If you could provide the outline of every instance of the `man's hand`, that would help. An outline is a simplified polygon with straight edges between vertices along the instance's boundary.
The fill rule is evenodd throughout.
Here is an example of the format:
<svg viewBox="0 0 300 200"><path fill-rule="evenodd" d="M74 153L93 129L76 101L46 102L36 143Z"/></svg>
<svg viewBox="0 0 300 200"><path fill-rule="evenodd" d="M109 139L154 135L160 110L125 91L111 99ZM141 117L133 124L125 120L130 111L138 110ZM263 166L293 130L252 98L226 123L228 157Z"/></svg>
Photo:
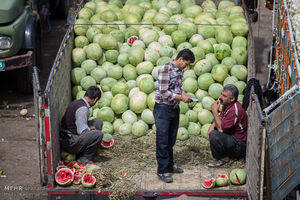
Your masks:
<svg viewBox="0 0 300 200"><path fill-rule="evenodd" d="M188 103L192 102L192 96L190 94L183 92L182 92L181 96L182 100L184 103Z"/></svg>
<svg viewBox="0 0 300 200"><path fill-rule="evenodd" d="M214 102L211 107L212 108L212 112L215 114L219 113L218 112L218 110L220 106L221 105L219 100L218 100Z"/></svg>
<svg viewBox="0 0 300 200"><path fill-rule="evenodd" d="M96 130L96 127L95 126L91 126L90 129L92 130Z"/></svg>

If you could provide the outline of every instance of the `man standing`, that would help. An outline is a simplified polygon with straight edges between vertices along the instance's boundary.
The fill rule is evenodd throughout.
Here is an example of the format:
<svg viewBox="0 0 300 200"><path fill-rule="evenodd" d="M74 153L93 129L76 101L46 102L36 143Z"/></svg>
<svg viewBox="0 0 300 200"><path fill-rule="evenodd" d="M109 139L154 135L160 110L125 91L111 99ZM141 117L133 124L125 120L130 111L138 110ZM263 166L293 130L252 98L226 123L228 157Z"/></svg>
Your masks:
<svg viewBox="0 0 300 200"><path fill-rule="evenodd" d="M214 121L210 127L208 133L210 144L211 151L213 156L216 160L208 165L210 167L218 167L228 162L232 158L240 158L245 157L246 151L247 129L248 122L248 118L247 114L240 103L237 101L239 93L237 87L231 84L227 84L224 88L219 99L212 104L212 112L214 117ZM218 115L218 110L221 103L223 106L220 115Z"/></svg>
<svg viewBox="0 0 300 200"><path fill-rule="evenodd" d="M188 66L196 60L192 51L188 49L183 49L185 50L180 51L174 61L164 65L159 69L156 83L156 87L155 106L153 112L155 120L156 130L156 156L158 165L157 172L158 178L165 182L170 184L173 180L171 173L183 173L183 170L175 165L173 161L173 147L175 143L179 124L179 107L178 105L180 101L187 103L192 102L192 96L184 92L181 87L183 74L182 70Z"/></svg>
<svg viewBox="0 0 300 200"><path fill-rule="evenodd" d="M101 96L101 92L99 88L95 86L90 86L87 90L84 97L78 100L71 102L66 111L62 119L60 135L61 135L60 141L62 149L70 153L75 154L79 163L86 164L91 164L94 157L103 135L101 131L103 123L100 119L95 119L88 121L89 113L89 108L95 104L99 100Z"/></svg>

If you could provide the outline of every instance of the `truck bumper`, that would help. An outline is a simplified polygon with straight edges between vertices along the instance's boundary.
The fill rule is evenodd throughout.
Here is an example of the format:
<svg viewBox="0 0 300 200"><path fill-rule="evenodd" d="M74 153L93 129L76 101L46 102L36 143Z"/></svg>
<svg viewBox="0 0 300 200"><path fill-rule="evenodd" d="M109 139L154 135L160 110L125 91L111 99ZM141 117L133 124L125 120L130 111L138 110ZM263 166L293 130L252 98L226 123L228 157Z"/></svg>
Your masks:
<svg viewBox="0 0 300 200"><path fill-rule="evenodd" d="M33 62L33 53L32 51L28 51L26 54L18 55L10 57L4 59L0 59L0 71L9 71L15 69L21 68L29 66L31 66Z"/></svg>

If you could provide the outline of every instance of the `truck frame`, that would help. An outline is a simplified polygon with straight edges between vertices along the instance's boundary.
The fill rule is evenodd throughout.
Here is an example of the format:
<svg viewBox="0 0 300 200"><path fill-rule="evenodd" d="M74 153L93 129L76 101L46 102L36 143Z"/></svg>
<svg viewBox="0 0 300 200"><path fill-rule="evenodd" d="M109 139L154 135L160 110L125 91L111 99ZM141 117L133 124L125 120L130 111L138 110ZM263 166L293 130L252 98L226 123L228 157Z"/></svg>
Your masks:
<svg viewBox="0 0 300 200"><path fill-rule="evenodd" d="M241 190L204 190L200 188L192 189L137 191L132 195L132 199L148 199L146 198L159 199L183 195L209 197L235 198L244 199L260 200L265 199L264 194L270 192L271 186L270 185L275 179L271 178L272 170L271 166L278 167L278 174L274 174L274 177L280 177L281 185L282 186L291 184L285 181L289 177L286 173L283 177L283 168L289 166L291 160L294 164L291 166L295 167L295 162L299 163L299 157L290 157L290 155L295 156L299 154L299 140L295 140L299 135L299 112L299 108L300 94L293 95L293 98L286 101L274 110L270 109L275 105L271 105L263 111L256 94L252 85L250 97L250 103L247 112L249 117L247 147L246 163L247 179L245 189ZM112 192L106 191L71 189L59 189L54 181L55 167L60 159L59 128L61 119L69 103L72 100L70 74L72 67L71 52L74 45L74 36L73 25L80 8L86 2L83 0L77 9L72 23L69 27L64 37L51 70L45 91L42 91L39 85L39 78L36 68L33 75L34 85L34 98L36 115L37 135L41 184L47 187L48 195L48 199L109 199L108 195ZM248 80L255 77L254 43L252 33L251 25L248 18L247 8L242 4L249 24L248 47ZM287 151L279 150L277 146L280 137L290 139L294 141L293 148L288 143L284 143L291 151ZM289 173L297 175L294 182L299 184L299 164L294 171L290 168ZM285 157L278 157L284 153L289 156L289 160L279 165L277 162ZM269 162L274 160L272 152L273 148L277 150L276 159L277 164ZM264 191L264 187L265 173L267 182L268 190ZM281 133L279 137L271 137L271 136ZM279 102L286 98L289 95L285 95ZM273 196L273 199L280 199L280 197ZM286 130L279 132L285 127ZM284 194L291 190L287 189ZM276 100L275 104L279 104ZM290 128L286 127L290 124Z"/></svg>

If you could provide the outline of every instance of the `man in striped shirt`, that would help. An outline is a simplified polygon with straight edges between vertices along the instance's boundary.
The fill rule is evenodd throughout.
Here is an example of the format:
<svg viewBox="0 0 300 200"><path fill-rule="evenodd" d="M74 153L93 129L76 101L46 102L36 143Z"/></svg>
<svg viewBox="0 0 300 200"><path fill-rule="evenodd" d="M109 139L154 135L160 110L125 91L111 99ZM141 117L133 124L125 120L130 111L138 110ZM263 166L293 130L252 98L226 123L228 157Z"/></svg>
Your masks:
<svg viewBox="0 0 300 200"><path fill-rule="evenodd" d="M156 156L158 165L157 172L158 178L165 182L169 183L173 181L171 174L174 173L183 173L183 170L176 166L173 161L173 147L176 141L176 138L179 125L179 107L178 105L180 101L187 103L192 102L192 96L184 92L181 87L182 83L183 74L182 70L188 66L196 60L192 51L188 49L183 49L185 50L180 51L174 61L166 64L159 69L156 83L156 87L155 106L153 112L155 120L156 130Z"/></svg>
<svg viewBox="0 0 300 200"><path fill-rule="evenodd" d="M211 151L213 156L216 160L208 165L210 167L218 167L228 162L232 158L240 158L245 157L246 151L247 129L248 122L248 118L247 114L240 103L237 100L239 93L237 87L231 84L227 84L224 88L219 99L212 104L212 112L214 117L214 121L210 127L208 133L210 144ZM220 115L217 113L221 103L223 106Z"/></svg>

